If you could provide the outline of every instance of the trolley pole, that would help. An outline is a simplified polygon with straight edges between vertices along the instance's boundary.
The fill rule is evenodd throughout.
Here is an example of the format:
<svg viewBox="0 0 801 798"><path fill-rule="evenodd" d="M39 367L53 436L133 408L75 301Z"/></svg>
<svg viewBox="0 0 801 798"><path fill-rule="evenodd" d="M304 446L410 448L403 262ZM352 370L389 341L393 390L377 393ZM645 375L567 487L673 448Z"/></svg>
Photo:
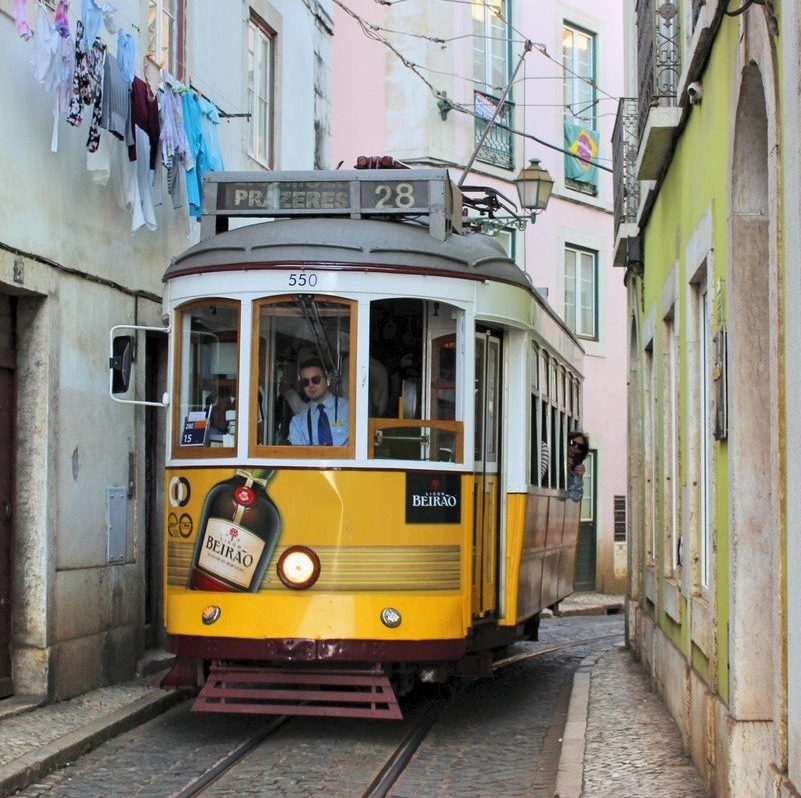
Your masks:
<svg viewBox="0 0 801 798"><path fill-rule="evenodd" d="M505 100L528 52L532 51L533 45L530 39L525 41L523 51L507 84L497 105L493 115L487 124L469 159L467 164L457 183L458 188L462 186L485 140L496 120L503 106Z"/></svg>

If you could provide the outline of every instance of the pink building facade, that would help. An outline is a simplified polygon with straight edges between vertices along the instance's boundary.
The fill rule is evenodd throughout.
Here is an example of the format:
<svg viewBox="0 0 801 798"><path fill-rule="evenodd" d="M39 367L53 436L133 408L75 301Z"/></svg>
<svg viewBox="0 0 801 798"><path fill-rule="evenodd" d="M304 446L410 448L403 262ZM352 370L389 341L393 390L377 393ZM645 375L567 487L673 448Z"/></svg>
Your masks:
<svg viewBox="0 0 801 798"><path fill-rule="evenodd" d="M389 155L409 165L448 167L453 181L459 181L488 119L495 111L514 72L515 79L497 118L506 126L493 125L464 180L464 186L491 186L517 204L514 177L532 159L538 159L555 181L548 209L521 230L506 220L484 230L498 236L516 262L580 338L586 352L582 418L593 448L586 475L576 589L625 593L627 541L626 502L626 294L622 270L613 266L613 195L611 138L624 79L622 2L581 1L473 0L472 4L425 0L406 0L382 6L370 0L346 0L349 13L336 4L333 44L333 167L352 168L358 155ZM594 163L583 162L562 150L590 156Z"/></svg>

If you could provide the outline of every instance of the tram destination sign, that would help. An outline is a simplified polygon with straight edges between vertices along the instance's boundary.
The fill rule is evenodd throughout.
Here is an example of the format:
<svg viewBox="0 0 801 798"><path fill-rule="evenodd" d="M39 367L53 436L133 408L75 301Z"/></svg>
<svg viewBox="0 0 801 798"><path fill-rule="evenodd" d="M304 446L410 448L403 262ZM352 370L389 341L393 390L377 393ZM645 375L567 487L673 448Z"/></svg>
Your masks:
<svg viewBox="0 0 801 798"><path fill-rule="evenodd" d="M337 180L325 181L292 181L237 182L221 184L218 189L216 210L230 213L265 215L271 211L278 215L320 215L326 212L345 214L364 212L395 214L428 213L429 209L428 181L419 180L371 180L358 184L357 203L352 202L350 181Z"/></svg>
<svg viewBox="0 0 801 798"><path fill-rule="evenodd" d="M255 212L262 215L270 211L282 212L305 211L318 212L322 211L350 212L350 201L349 182L340 180L323 182L319 181L292 181L238 182L222 184L218 190L217 201L218 210L230 212Z"/></svg>
<svg viewBox="0 0 801 798"><path fill-rule="evenodd" d="M227 217L348 216L352 218L384 216L428 216L432 234L444 239L446 230L461 223L461 196L451 182L446 170L394 170L358 170L313 172L235 173L217 172L207 173L204 185L204 205L205 235L202 224L201 238L228 230Z"/></svg>

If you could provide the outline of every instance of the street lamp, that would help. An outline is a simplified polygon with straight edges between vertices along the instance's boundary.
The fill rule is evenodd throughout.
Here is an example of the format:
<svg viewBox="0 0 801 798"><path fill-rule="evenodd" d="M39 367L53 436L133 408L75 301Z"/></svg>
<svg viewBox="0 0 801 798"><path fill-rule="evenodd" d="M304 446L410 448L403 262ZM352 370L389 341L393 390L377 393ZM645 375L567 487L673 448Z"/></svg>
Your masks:
<svg viewBox="0 0 801 798"><path fill-rule="evenodd" d="M547 170L540 165L540 161L535 158L530 160L529 165L522 168L515 181L522 208L529 211L531 223L535 222L535 216L546 208L550 197L554 182Z"/></svg>
<svg viewBox="0 0 801 798"><path fill-rule="evenodd" d="M536 216L546 208L552 191L554 181L546 169L542 167L538 159L531 159L528 165L522 168L514 181L519 195L520 206L524 213L520 214L515 213L507 199L505 204L499 200L502 196L495 189L475 187L463 190L482 191L486 194L483 199L478 199L470 203L486 215L466 219L465 223L482 232L493 234L506 229L513 228L524 230L527 223L536 221ZM496 215L496 211L502 208L508 211L510 215L500 216Z"/></svg>

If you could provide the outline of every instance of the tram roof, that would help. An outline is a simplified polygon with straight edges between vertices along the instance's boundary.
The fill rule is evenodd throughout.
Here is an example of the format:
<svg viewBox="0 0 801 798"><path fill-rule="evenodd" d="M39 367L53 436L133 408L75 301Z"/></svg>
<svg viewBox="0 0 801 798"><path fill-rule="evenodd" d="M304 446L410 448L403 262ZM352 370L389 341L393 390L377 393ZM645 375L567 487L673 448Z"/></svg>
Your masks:
<svg viewBox="0 0 801 798"><path fill-rule="evenodd" d="M297 218L268 221L244 226L218 234L195 245L173 259L164 276L164 281L189 274L245 269L255 269L303 264L324 267L373 267L379 270L461 277L510 283L535 293L529 277L508 257L500 243L488 236L476 233L450 234L442 241L429 234L428 227L408 222L363 219L321 218Z"/></svg>

